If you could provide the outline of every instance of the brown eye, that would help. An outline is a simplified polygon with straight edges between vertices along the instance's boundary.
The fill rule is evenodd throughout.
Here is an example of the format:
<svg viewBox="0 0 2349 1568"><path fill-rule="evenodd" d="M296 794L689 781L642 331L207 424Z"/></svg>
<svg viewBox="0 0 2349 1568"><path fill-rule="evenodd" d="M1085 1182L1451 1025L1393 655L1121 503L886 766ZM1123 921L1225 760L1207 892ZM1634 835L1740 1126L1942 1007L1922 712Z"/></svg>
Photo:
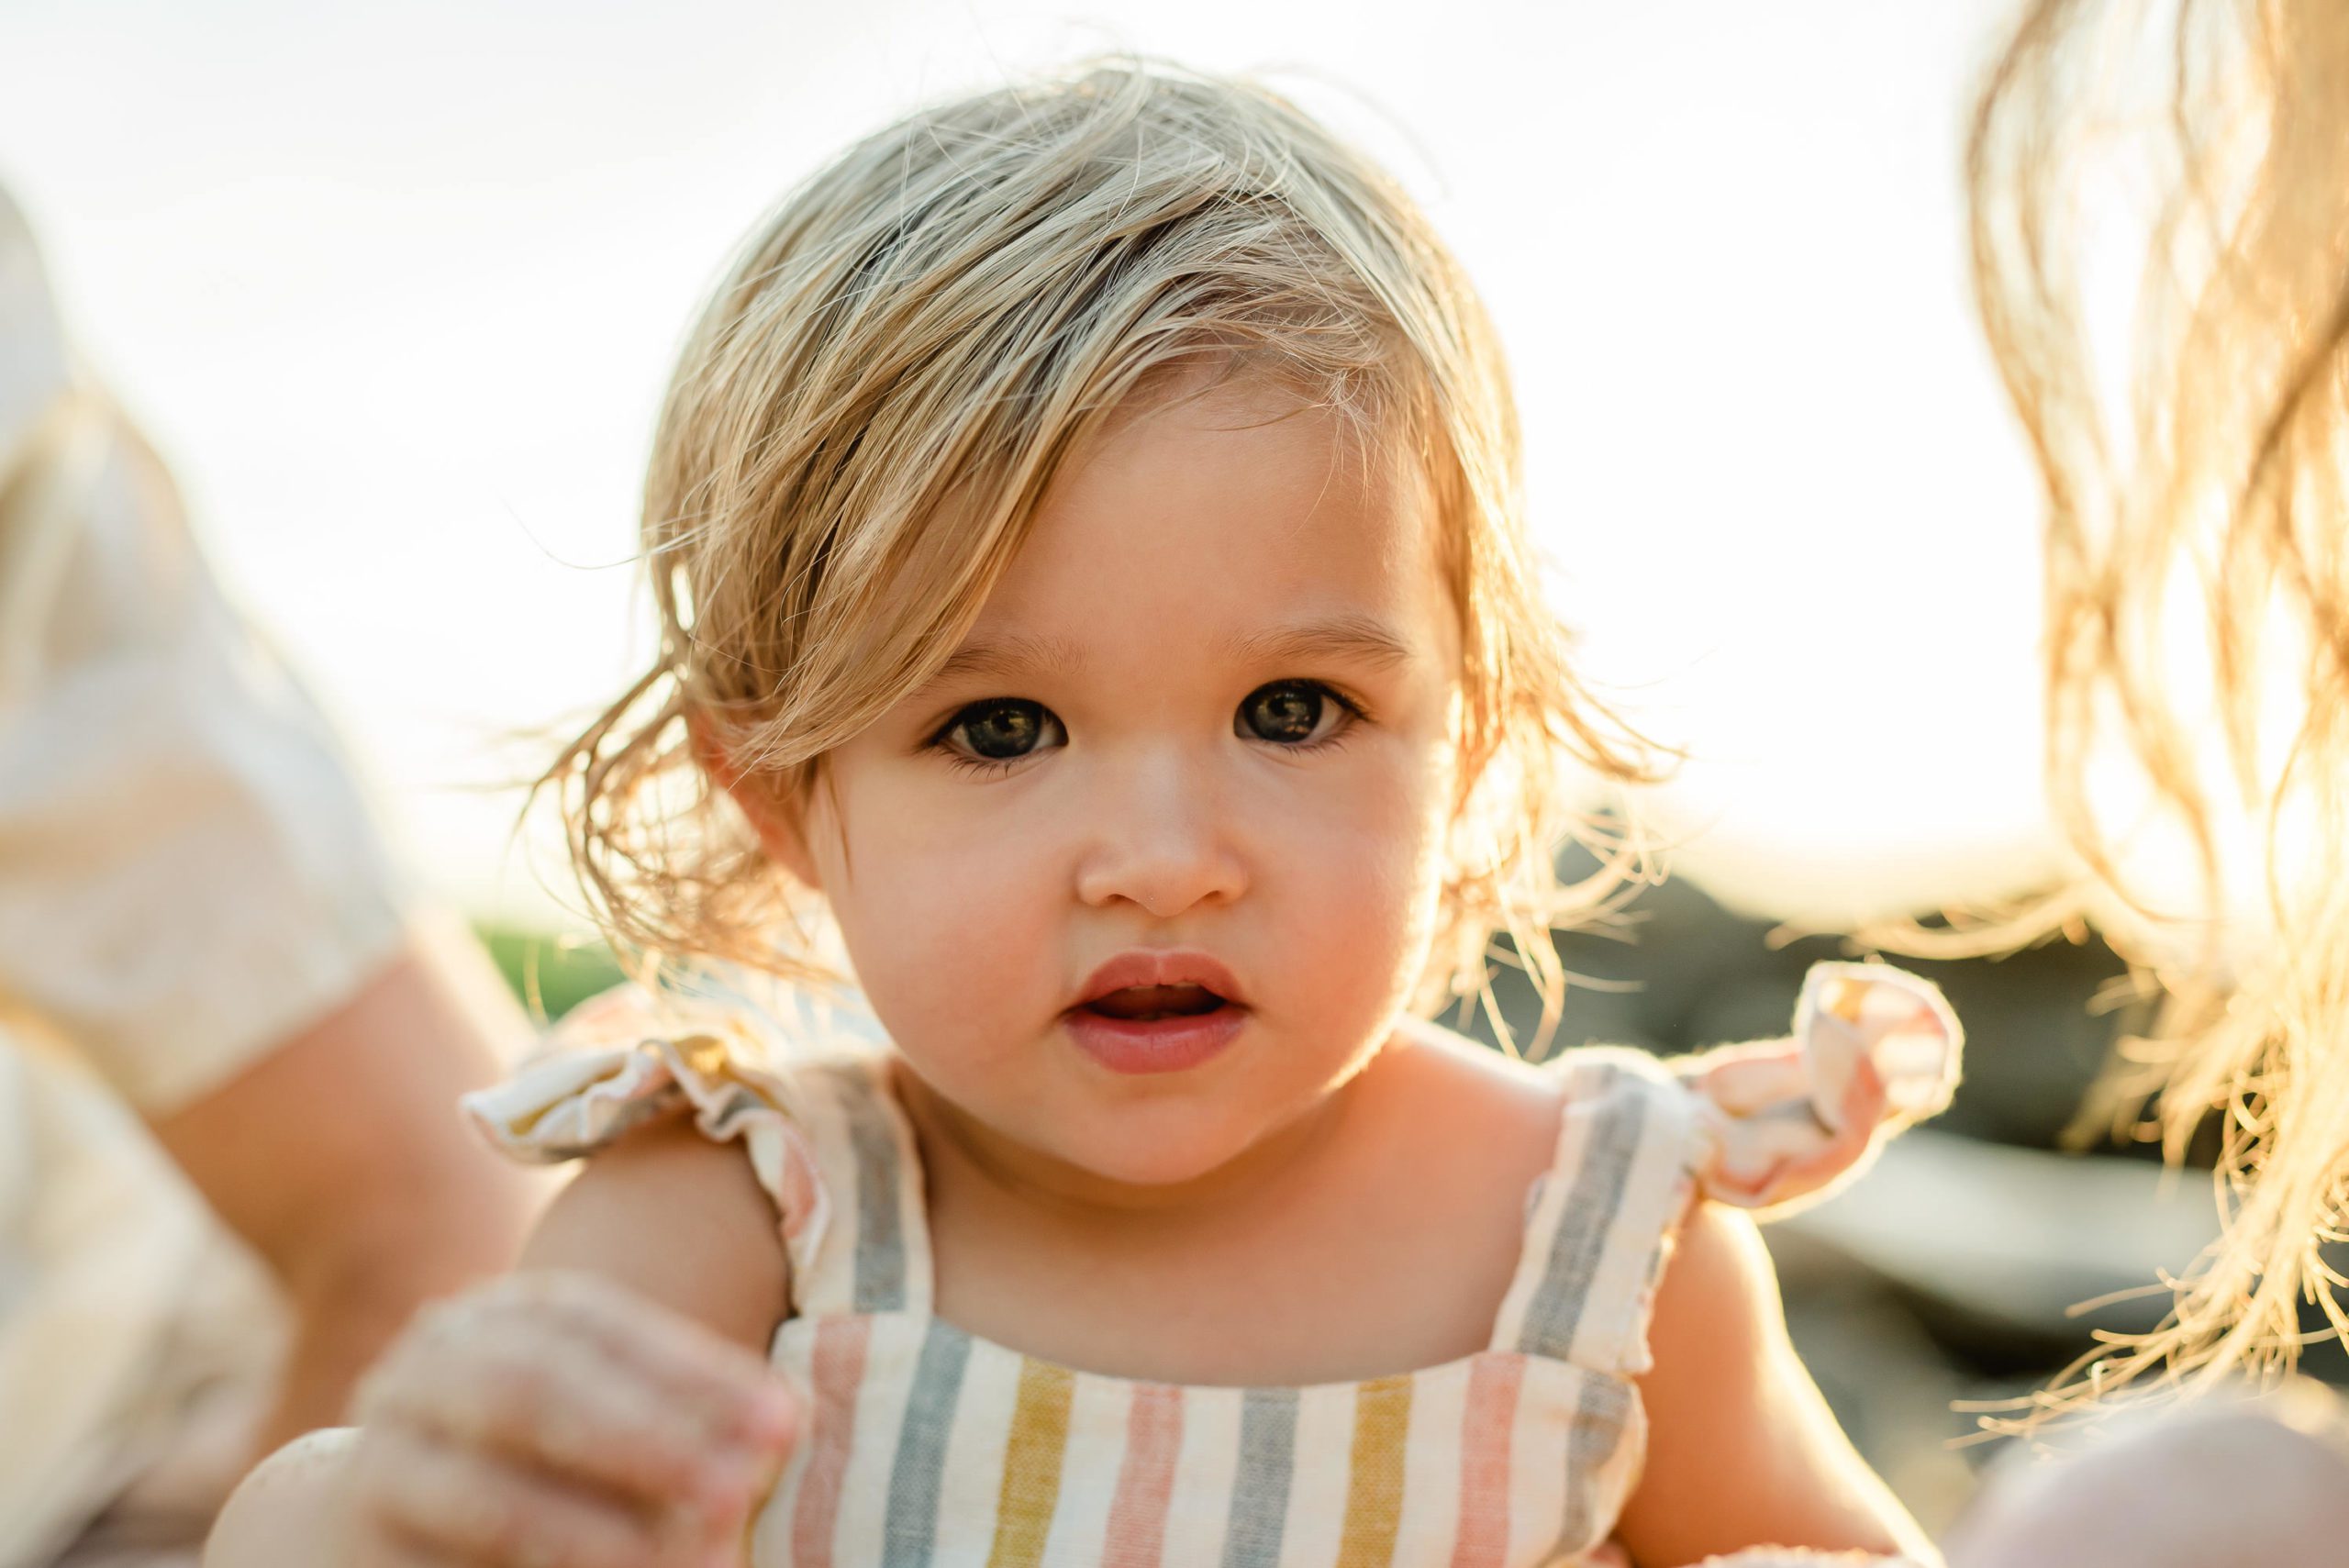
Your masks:
<svg viewBox="0 0 2349 1568"><path fill-rule="evenodd" d="M977 760L1002 762L1018 759L1055 741L1061 735L1060 722L1043 705L1025 699L996 698L974 704L961 709L941 737L942 742Z"/></svg>
<svg viewBox="0 0 2349 1568"><path fill-rule="evenodd" d="M1327 688L1309 681L1285 681L1269 684L1250 694L1239 708L1236 730L1242 735L1279 744L1297 745L1320 739L1342 713L1340 703Z"/></svg>

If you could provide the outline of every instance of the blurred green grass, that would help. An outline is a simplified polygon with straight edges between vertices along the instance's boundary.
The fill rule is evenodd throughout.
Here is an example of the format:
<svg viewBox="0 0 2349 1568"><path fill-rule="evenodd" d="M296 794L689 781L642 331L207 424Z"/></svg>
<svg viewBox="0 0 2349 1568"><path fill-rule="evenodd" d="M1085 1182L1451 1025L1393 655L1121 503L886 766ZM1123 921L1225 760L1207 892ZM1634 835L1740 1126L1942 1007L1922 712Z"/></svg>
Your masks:
<svg viewBox="0 0 2349 1568"><path fill-rule="evenodd" d="M507 984L534 1018L551 1024L581 1002L625 978L610 950L600 942L553 937L542 932L489 924L475 924L474 930Z"/></svg>

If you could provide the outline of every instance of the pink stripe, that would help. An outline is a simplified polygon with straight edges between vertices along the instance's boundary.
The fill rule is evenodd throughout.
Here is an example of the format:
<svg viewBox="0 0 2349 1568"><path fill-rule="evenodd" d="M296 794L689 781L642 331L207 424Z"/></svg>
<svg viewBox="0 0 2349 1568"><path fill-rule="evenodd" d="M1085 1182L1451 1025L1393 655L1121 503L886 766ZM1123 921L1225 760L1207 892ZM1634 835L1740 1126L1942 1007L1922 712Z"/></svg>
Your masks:
<svg viewBox="0 0 2349 1568"><path fill-rule="evenodd" d="M1183 1426L1182 1389L1167 1385L1140 1385L1134 1388L1129 1420L1126 1448L1109 1515L1102 1560L1103 1568L1159 1568L1165 1525L1170 1507Z"/></svg>
<svg viewBox="0 0 2349 1568"><path fill-rule="evenodd" d="M829 1568L833 1555L835 1529L847 1463L852 1444L857 1394L864 1376L872 1318L863 1316L825 1318L817 1324L811 1353L812 1407L804 1440L813 1440L800 1485L792 1528L792 1562L803 1568Z"/></svg>
<svg viewBox="0 0 2349 1568"><path fill-rule="evenodd" d="M1513 1427L1524 1368L1523 1355L1497 1353L1480 1356L1473 1362L1464 1419L1460 1511L1452 1568L1497 1568L1506 1556L1509 1531L1509 1479Z"/></svg>

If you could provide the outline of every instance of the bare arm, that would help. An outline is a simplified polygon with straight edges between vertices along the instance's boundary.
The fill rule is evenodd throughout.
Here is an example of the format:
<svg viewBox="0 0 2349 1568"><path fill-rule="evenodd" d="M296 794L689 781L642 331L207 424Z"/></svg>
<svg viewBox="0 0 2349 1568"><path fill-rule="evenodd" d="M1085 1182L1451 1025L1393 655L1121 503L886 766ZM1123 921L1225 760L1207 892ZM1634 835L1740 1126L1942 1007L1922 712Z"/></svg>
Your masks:
<svg viewBox="0 0 2349 1568"><path fill-rule="evenodd" d="M522 1253L521 1270L573 1270L599 1274L764 1358L789 1307L790 1271L775 1209L740 1147L709 1142L682 1112L633 1130L600 1154L551 1203Z"/></svg>
<svg viewBox="0 0 2349 1568"><path fill-rule="evenodd" d="M296 1335L284 1384L256 1451L264 1453L309 1429L340 1422L353 1383L418 1304L506 1268L522 1240L534 1198L528 1176L482 1147L458 1118L456 1096L491 1080L499 1069L494 1042L526 1027L511 999L465 973L466 954L416 939L338 1008L216 1090L152 1121L159 1140L224 1220L261 1253L285 1291L295 1313Z"/></svg>
<svg viewBox="0 0 2349 1568"><path fill-rule="evenodd" d="M633 1130L597 1156L547 1208L524 1251L517 1279L475 1292L475 1296L557 1276L584 1274L628 1293L611 1310L643 1314L620 1337L650 1361L686 1362L712 1370L703 1396L680 1407L672 1396L638 1404L624 1431L595 1430L628 1404L611 1387L632 1371L628 1357L553 1358L532 1368L484 1359L484 1381L532 1389L538 1425L568 1431L616 1462L649 1475L662 1463L726 1466L718 1443L691 1435L726 1428L726 1403L758 1396L772 1333L788 1310L789 1275L773 1207L738 1149L708 1143L682 1114ZM247 1479L224 1511L206 1553L206 1568L370 1568L366 1529L358 1529L362 1433L318 1433L273 1455ZM404 1369L428 1385L420 1392L386 1390L379 1402L396 1409L466 1379L434 1379L429 1355ZM638 1547L622 1549L618 1560L643 1568L654 1559ZM474 1482L446 1471L431 1484L461 1492ZM529 1506L508 1499L489 1505L518 1521ZM696 1342L713 1333L727 1345L727 1362ZM483 1503L475 1493L448 1499L451 1511ZM482 1551L485 1563L505 1561L503 1552ZM629 1440L645 1448L640 1455L625 1451Z"/></svg>
<svg viewBox="0 0 2349 1568"><path fill-rule="evenodd" d="M1752 1224L1742 1214L1701 1202L1691 1214L1660 1288L1651 1336L1655 1368L1640 1381L1652 1429L1645 1473L1620 1521L1618 1533L1642 1568L1675 1568L1758 1544L1908 1554L1921 1562L1938 1562L1920 1528L1851 1448L1787 1340L1772 1264Z"/></svg>

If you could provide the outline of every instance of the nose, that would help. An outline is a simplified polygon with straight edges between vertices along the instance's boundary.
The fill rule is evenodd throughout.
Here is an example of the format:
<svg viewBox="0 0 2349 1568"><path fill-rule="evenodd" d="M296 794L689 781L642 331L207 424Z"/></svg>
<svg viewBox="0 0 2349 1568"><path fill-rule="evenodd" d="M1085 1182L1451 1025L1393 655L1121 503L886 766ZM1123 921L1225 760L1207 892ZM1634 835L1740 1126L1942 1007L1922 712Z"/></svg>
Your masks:
<svg viewBox="0 0 2349 1568"><path fill-rule="evenodd" d="M1126 902L1164 920L1201 905L1232 901L1245 890L1247 875L1207 769L1187 764L1179 757L1163 753L1107 773L1102 776L1099 815L1077 869L1074 889L1082 903L1100 908Z"/></svg>

